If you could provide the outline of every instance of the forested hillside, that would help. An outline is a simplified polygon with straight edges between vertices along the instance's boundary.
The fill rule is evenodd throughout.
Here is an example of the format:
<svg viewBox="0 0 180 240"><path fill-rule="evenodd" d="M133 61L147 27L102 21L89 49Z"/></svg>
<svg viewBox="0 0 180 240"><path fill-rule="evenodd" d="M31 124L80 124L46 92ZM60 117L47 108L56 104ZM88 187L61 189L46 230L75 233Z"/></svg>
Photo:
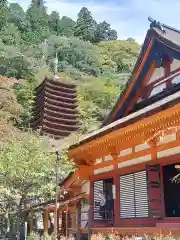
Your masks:
<svg viewBox="0 0 180 240"><path fill-rule="evenodd" d="M0 9L0 74L18 79L24 79L24 83L22 87L16 88L18 100L26 109L23 118L22 124L27 123L30 117L30 106L32 102L33 92L34 87L42 80L44 76L53 76L54 60L56 53L59 61L58 70L62 81L75 81L78 86L79 94L79 100L81 111L82 131L92 130L88 127L96 128L114 103L121 90L123 82L127 80L136 59L140 46L131 38L125 41L121 40L117 40L117 33L106 21L100 22L96 22L87 8L83 7L78 14L76 22L67 16L59 16L59 13L54 11L49 16L43 0L33 0L26 12L23 9L18 3L12 3L8 4L6 0L2 0Z"/></svg>
<svg viewBox="0 0 180 240"><path fill-rule="evenodd" d="M77 83L78 93L79 109L81 125L80 134L89 132L98 127L116 100L129 76L137 57L140 47L133 39L123 40L117 40L117 32L105 21L98 23L94 20L90 12L87 8L83 7L80 11L77 17L77 21L73 21L69 16L59 16L59 12L52 12L49 16L42 0L33 0L26 13L18 3L12 3L8 4L6 0L0 0L0 113L0 191L1 199L4 199L5 205L0 203L0 213L7 217L9 212L16 208L17 196L21 199L20 204L26 205L30 197L34 196L38 199L42 198L47 199L54 197L55 175L54 171L55 153L52 142L27 128L31 117L31 110L34 94L34 88L42 81L45 76L54 76L54 60L57 55L58 61L58 71L61 81L70 82ZM68 162L66 155L61 150L61 165L58 172L59 180L63 178L73 169L73 164ZM79 135L69 137L69 138L58 143L58 147L65 147L74 142Z"/></svg>

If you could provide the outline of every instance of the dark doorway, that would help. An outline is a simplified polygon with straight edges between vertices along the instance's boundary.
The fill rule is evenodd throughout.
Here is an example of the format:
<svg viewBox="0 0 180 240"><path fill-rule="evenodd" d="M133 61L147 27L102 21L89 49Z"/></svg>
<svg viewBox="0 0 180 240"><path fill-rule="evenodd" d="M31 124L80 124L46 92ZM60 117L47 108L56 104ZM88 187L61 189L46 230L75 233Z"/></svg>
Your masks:
<svg viewBox="0 0 180 240"><path fill-rule="evenodd" d="M106 179L102 180L94 182L94 219L96 220L100 220L113 221L114 204L113 193L113 179Z"/></svg>
<svg viewBox="0 0 180 240"><path fill-rule="evenodd" d="M107 220L112 220L113 218L114 203L113 194L113 179L108 179L104 180L104 192L106 200L105 209L105 215Z"/></svg>
<svg viewBox="0 0 180 240"><path fill-rule="evenodd" d="M179 162L178 164L168 165L163 167L163 175L164 191L164 195L165 209L166 217L180 217L180 184L178 184L172 181L173 178L179 173L180 173L180 170L176 169L175 165L179 165Z"/></svg>

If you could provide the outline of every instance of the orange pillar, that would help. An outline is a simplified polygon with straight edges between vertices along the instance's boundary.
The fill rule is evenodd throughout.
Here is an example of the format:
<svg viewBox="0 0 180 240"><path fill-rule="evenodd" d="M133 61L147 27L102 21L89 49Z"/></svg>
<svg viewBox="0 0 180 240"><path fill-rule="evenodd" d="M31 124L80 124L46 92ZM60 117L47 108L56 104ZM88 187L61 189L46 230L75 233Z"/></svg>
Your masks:
<svg viewBox="0 0 180 240"><path fill-rule="evenodd" d="M48 209L44 209L44 233L48 233Z"/></svg>

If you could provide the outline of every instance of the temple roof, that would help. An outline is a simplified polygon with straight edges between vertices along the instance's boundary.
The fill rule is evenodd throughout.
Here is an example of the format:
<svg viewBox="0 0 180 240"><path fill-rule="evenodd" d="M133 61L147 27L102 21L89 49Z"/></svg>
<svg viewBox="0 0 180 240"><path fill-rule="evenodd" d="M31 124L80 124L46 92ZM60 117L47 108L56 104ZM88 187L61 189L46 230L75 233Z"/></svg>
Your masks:
<svg viewBox="0 0 180 240"><path fill-rule="evenodd" d="M115 105L107 117L104 121L101 128L80 139L79 143L73 145L68 149L73 149L79 146L89 142L100 137L110 133L115 130L125 127L145 117L151 116L161 110L177 104L180 99L180 91L175 91L171 93L171 95L164 96L163 99L156 102L151 102L150 105L146 106L142 109L140 109L128 115L124 115L124 113L132 99L133 94L137 93L137 89L142 82L146 73L149 68L150 64L154 59L158 61L161 54L165 53L180 60L180 31L163 24L161 24L153 19L149 18L150 23L150 28L147 33L145 40L131 76L129 80L126 84ZM172 76L168 77L172 79ZM166 78L162 79L166 81Z"/></svg>
<svg viewBox="0 0 180 240"><path fill-rule="evenodd" d="M180 60L180 53L179 55L180 47L180 31L176 29L156 21L151 18L149 18L150 23L150 27L148 31L143 45L142 46L141 50L130 79L127 82L123 90L117 100L114 106L108 115L103 122L102 126L104 126L123 117L123 115L129 104L130 100L135 93L137 89L138 85L142 80L146 73L149 67L149 65L153 57L158 61L163 51L166 55L170 55L174 58Z"/></svg>
<svg viewBox="0 0 180 240"><path fill-rule="evenodd" d="M101 137L114 131L118 129L123 128L127 126L131 123L131 124L136 122L138 120L143 117L148 117L158 112L159 109L164 107L164 109L167 105L172 106L176 105L180 100L180 91L176 93L163 99L162 100L144 108L136 112L129 114L129 115L118 120L109 124L109 125L103 127L93 132L86 136L81 136L83 137L79 139L79 142L73 145L71 145L69 149L73 149L90 141Z"/></svg>
<svg viewBox="0 0 180 240"><path fill-rule="evenodd" d="M168 45L173 45L178 49L180 46L180 31L176 29L161 23L157 22L154 20L150 18L148 19L151 21L150 28L154 30L160 39L162 39L164 43L168 43Z"/></svg>

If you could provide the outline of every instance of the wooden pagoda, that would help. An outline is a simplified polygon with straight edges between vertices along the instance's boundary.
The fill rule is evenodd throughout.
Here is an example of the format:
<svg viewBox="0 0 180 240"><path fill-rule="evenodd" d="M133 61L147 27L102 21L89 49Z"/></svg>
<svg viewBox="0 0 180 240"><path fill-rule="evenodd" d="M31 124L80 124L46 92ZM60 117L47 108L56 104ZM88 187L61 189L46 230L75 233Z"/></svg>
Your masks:
<svg viewBox="0 0 180 240"><path fill-rule="evenodd" d="M55 139L59 139L65 137L66 137L79 128L78 112L77 107L78 107L77 100L76 85L72 84L63 83L58 80L54 79L45 78L43 82L36 88L36 95L34 104L33 115L33 120L31 123L31 127L36 130L37 129L41 130L42 134L47 135Z"/></svg>

